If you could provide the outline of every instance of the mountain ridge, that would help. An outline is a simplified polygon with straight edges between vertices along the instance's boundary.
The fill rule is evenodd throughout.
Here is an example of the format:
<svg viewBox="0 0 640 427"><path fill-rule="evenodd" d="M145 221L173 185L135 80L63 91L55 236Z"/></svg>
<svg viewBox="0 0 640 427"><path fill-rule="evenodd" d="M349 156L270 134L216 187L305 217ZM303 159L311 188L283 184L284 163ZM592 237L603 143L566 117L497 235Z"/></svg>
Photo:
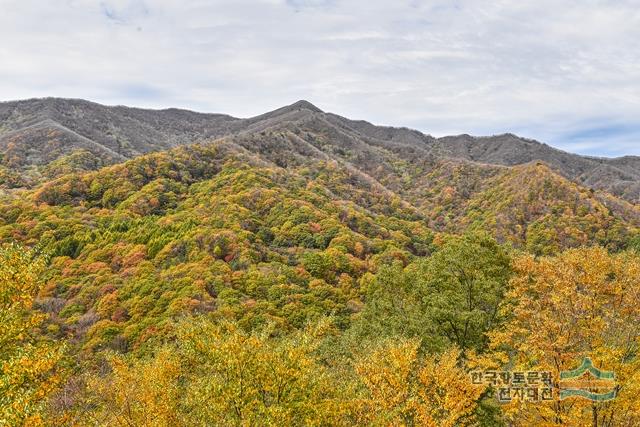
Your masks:
<svg viewBox="0 0 640 427"><path fill-rule="evenodd" d="M305 131L328 138L332 152L324 153L337 159L347 148L367 158L367 166L373 166L372 161L387 151L407 162L433 162L445 158L457 158L488 165L513 166L539 160L544 162L564 176L581 185L609 192L634 203L640 201L640 156L625 156L613 158L585 156L570 153L532 139L523 138L511 133L488 136L473 136L466 134L436 137L405 127L378 126L364 120L353 120L322 110L304 99L269 112L249 118L237 118L226 114L202 113L184 109L171 108L154 110L121 106L107 106L86 100L57 98L36 98L31 100L0 102L0 153L4 156L0 164L14 173L20 174L67 156L78 150L87 150L99 158L104 165L117 163L149 152L166 150L177 146L270 131L274 129L287 129L305 136ZM46 121L48 127L35 133L33 127ZM36 172L31 171L30 182L39 182Z"/></svg>

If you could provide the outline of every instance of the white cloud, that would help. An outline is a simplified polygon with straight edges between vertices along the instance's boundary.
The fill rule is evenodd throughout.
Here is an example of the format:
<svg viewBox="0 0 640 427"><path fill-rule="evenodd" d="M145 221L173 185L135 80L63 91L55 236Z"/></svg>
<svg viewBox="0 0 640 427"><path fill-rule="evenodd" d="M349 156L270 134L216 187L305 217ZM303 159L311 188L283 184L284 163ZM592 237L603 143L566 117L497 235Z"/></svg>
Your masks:
<svg viewBox="0 0 640 427"><path fill-rule="evenodd" d="M178 106L247 117L304 98L329 111L382 124L414 127L432 134L459 133L490 134L512 131L564 148L592 154L640 153L640 144L634 144L640 122L640 11L635 1L592 1L450 0L430 1L408 0L95 0L0 0L0 100L41 96L81 97L106 103L156 107ZM580 144L574 136L587 127L609 128L614 123L629 131L602 132Z"/></svg>

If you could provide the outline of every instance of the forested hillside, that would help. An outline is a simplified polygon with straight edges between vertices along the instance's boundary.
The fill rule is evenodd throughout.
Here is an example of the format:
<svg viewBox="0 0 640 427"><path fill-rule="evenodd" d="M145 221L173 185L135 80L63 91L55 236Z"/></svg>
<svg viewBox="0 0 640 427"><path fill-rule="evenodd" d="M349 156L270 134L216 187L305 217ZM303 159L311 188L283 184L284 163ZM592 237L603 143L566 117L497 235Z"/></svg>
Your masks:
<svg viewBox="0 0 640 427"><path fill-rule="evenodd" d="M169 110L153 112L70 101L43 100L0 105L0 136L5 187L0 194L0 308L0 408L0 419L11 425L496 425L584 425L595 417L608 425L633 425L640 422L640 407L635 397L639 382L637 294L640 290L640 211L633 194L634 182L583 186L591 160L563 153L561 158L582 159L578 169L559 169L556 160L534 157L550 148L512 137L495 137L501 152L531 146L518 161L494 153L491 158L470 139L435 139L407 129L382 128L329 114L303 102L249 120ZM562 371L570 369L585 355L616 373L620 386L617 400L595 404L584 400L496 403L492 389L472 382L468 372L477 368ZM68 130L52 130L38 121L44 105L50 118Z"/></svg>

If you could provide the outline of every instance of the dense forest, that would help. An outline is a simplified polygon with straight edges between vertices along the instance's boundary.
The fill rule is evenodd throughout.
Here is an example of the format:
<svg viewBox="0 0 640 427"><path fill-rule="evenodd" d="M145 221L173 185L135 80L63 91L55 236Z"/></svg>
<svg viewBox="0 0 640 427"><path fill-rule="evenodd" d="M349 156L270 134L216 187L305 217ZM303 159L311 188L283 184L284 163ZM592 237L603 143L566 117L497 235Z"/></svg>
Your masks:
<svg viewBox="0 0 640 427"><path fill-rule="evenodd" d="M573 181L542 161L512 166L483 164L462 159L401 156L402 146L358 148L360 143L308 122L307 127L271 128L145 154L112 165L82 149L25 169L14 168L8 155L1 158L0 233L0 425L185 426L235 425L622 426L640 425L640 305L640 211L635 203ZM577 398L540 401L523 397L498 404L495 386L473 382L472 371L550 371L555 382L563 371L574 369L584 357L616 375L617 398L602 403Z"/></svg>

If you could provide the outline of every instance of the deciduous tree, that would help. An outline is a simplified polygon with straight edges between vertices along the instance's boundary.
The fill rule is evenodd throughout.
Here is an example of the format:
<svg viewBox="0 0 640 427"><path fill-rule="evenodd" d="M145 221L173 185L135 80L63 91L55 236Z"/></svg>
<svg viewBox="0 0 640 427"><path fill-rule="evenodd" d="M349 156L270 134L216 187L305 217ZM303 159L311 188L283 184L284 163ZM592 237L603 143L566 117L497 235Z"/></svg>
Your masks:
<svg viewBox="0 0 640 427"><path fill-rule="evenodd" d="M34 299L41 286L41 277L45 264L44 258L36 256L34 252L15 245L0 247L0 425L38 424L42 421L41 414L48 398L60 383L61 377L56 368L62 356L62 347L39 340L34 336L34 330L44 321L44 315L32 309Z"/></svg>

